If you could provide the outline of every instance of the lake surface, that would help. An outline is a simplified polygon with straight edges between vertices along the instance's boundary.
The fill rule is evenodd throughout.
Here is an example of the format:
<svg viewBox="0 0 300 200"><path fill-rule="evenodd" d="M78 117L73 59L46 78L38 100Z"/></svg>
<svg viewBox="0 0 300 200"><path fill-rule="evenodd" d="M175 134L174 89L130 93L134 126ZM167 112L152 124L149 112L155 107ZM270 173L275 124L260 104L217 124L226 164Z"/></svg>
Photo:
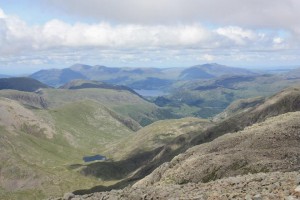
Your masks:
<svg viewBox="0 0 300 200"><path fill-rule="evenodd" d="M154 97L161 96L169 94L168 93L161 90L146 90L143 89L139 90L133 90L142 96L149 97Z"/></svg>
<svg viewBox="0 0 300 200"><path fill-rule="evenodd" d="M97 161L98 160L99 161L103 161L108 159L104 156L102 155L97 154L99 155L89 156L84 156L83 158L84 162L88 162Z"/></svg>

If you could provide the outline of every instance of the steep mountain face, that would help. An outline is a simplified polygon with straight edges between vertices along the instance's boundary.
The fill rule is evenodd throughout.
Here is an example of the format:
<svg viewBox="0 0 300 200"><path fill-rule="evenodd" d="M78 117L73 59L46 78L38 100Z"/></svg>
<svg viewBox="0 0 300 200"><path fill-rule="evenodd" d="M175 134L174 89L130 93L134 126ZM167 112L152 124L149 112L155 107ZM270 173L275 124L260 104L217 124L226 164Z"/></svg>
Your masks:
<svg viewBox="0 0 300 200"><path fill-rule="evenodd" d="M12 90L1 90L0 92L0 96L3 97L10 99L15 100L28 107L44 109L48 108L48 103L46 99L42 97L39 93L43 92L42 91L41 89L38 90L34 92L36 93L31 92L27 92Z"/></svg>
<svg viewBox="0 0 300 200"><path fill-rule="evenodd" d="M34 135L38 134L39 137L53 138L55 132L52 127L33 113L33 112L25 108L15 101L4 98L0 98L0 109L1 113L0 118L0 125L1 127L5 127L6 130L11 131L23 131Z"/></svg>
<svg viewBox="0 0 300 200"><path fill-rule="evenodd" d="M0 90L10 89L13 90L25 91L32 92L37 90L41 88L48 88L50 87L34 79L29 78L25 77L15 77L13 78L4 78L0 79Z"/></svg>

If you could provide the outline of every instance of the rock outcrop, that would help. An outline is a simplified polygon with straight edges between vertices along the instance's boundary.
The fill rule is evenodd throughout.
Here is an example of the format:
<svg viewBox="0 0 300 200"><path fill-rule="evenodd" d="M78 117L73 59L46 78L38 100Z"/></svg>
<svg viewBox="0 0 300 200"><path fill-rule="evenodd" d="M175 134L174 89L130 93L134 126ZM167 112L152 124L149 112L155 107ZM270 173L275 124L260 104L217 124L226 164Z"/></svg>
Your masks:
<svg viewBox="0 0 300 200"><path fill-rule="evenodd" d="M163 200L170 199L174 200L185 199L205 200L236 199L256 200L269 199L284 199L295 200L300 198L299 188L300 174L299 172L289 172L287 173L276 172L272 173L261 173L227 178L206 183L191 183L180 185L159 185L144 187L129 187L122 190L113 190L109 192L103 192L84 195L81 196L77 195L67 196L68 199L77 200L97 200L95 199L115 200L119 199L126 200L138 200L145 199L143 200L159 199Z"/></svg>

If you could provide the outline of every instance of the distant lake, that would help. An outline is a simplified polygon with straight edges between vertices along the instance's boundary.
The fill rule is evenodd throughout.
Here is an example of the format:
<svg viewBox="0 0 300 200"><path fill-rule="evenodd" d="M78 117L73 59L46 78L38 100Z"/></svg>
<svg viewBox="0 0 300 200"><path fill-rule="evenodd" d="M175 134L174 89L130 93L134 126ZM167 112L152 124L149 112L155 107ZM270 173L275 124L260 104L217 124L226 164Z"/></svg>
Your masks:
<svg viewBox="0 0 300 200"><path fill-rule="evenodd" d="M146 90L143 89L139 90L133 90L142 96L149 97L154 97L161 96L169 94L168 93L161 90Z"/></svg>
<svg viewBox="0 0 300 200"><path fill-rule="evenodd" d="M95 155L93 156L84 156L83 158L84 162L90 162L100 160L98 161L103 161L107 159L105 156L99 155Z"/></svg>

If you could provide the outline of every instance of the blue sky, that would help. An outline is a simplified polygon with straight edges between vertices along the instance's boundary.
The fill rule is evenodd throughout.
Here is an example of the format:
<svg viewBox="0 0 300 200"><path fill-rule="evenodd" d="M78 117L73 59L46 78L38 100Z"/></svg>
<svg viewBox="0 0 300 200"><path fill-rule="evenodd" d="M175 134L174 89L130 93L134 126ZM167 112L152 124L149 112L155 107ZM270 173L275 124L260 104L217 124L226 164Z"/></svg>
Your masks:
<svg viewBox="0 0 300 200"><path fill-rule="evenodd" d="M186 67L193 65L214 62L238 67L261 68L270 68L280 66L300 66L300 13L300 0L267 0L263 1L255 0L229 0L225 1L215 0L143 0L63 0L40 0L0 0L0 74L17 74L30 73L40 69L51 68L65 68L75 63L94 64L118 67Z"/></svg>

